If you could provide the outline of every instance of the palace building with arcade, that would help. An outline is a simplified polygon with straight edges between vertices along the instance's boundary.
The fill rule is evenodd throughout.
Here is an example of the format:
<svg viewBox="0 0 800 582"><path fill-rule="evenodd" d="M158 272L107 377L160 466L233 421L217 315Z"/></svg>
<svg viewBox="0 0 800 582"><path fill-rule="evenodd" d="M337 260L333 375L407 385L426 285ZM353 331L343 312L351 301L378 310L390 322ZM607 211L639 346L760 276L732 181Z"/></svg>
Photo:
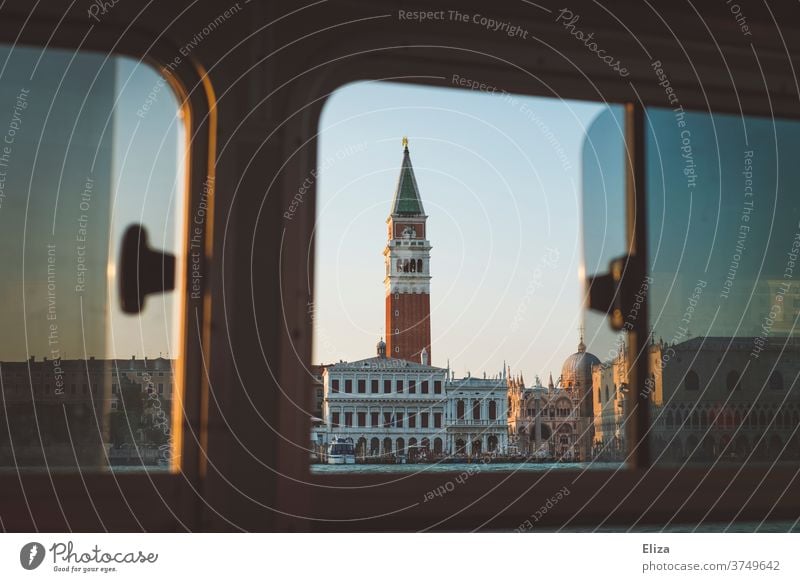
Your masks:
<svg viewBox="0 0 800 582"><path fill-rule="evenodd" d="M353 362L341 362L326 367L323 373L324 397L324 418L332 435L353 439L358 457L393 455L424 449L434 454L445 453L445 416L448 406L445 390L448 370L428 365L426 361L414 362L404 359L387 357L387 343L382 340L377 344L377 356Z"/></svg>

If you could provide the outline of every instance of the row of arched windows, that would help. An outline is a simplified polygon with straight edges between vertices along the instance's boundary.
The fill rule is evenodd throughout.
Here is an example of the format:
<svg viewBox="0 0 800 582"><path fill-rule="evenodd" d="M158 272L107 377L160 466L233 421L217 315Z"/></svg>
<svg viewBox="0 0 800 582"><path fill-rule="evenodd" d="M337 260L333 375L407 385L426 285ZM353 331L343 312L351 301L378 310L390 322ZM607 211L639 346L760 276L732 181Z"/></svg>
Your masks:
<svg viewBox="0 0 800 582"><path fill-rule="evenodd" d="M785 443L780 437L774 433L767 438L763 436L754 436L752 441L742 434L737 436L723 435L717 438L710 434L704 436L691 434L687 437L684 445L679 438L674 437L668 440L658 437L652 440L656 450L664 451L665 459L676 461L686 460L707 462L716 458L735 459L745 462L751 458L755 461L777 460L782 461L795 461L800 458L800 439L796 436Z"/></svg>
<svg viewBox="0 0 800 582"><path fill-rule="evenodd" d="M381 441L377 437L373 437L368 444L365 437L361 437L356 444L356 453L359 458L367 456L377 456L381 454L393 454L391 453L419 455L420 449L430 449L432 444L433 453L440 454L443 452L443 440L440 438L434 438L432 443L428 438L422 438L419 440L413 437L409 439L407 445L403 438L398 438L394 442L392 438L386 437Z"/></svg>
<svg viewBox="0 0 800 582"><path fill-rule="evenodd" d="M796 409L775 411L771 409L754 410L742 409L729 409L720 411L712 409L690 410L669 410L665 413L664 422L666 428L674 428L703 429L713 426L730 429L741 427L762 429L767 427L787 429L800 425L800 412Z"/></svg>
<svg viewBox="0 0 800 582"><path fill-rule="evenodd" d="M422 259L398 259L396 265L397 272L413 273L414 272L423 272L423 263Z"/></svg>
<svg viewBox="0 0 800 582"><path fill-rule="evenodd" d="M700 380L698 375L694 370L690 370L686 375L684 379L684 388L688 391L698 391L700 387ZM742 389L741 375L738 371L734 370L728 373L726 377L726 386L729 391L738 390ZM775 370L770 376L767 383L768 388L772 390L783 390L784 384L782 375L779 371Z"/></svg>
<svg viewBox="0 0 800 582"><path fill-rule="evenodd" d="M559 402L557 406L549 406L543 409L542 410L542 418L565 418L570 416L572 412L572 407L568 400L565 402ZM535 408L531 407L526 409L526 413L529 418L535 417L536 413Z"/></svg>

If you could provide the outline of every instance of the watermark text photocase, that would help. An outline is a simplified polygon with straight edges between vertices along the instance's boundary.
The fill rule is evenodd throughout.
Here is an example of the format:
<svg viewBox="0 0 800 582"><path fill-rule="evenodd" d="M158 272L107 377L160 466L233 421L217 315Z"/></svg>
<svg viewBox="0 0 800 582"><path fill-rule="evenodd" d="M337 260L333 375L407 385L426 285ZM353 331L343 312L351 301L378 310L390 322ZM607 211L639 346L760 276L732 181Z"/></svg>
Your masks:
<svg viewBox="0 0 800 582"><path fill-rule="evenodd" d="M100 16L103 16L110 12L121 0L93 0L87 10L88 17L98 23L101 21Z"/></svg>
<svg viewBox="0 0 800 582"><path fill-rule="evenodd" d="M598 43L594 38L594 32L586 33L576 27L580 19L580 15L574 14L573 11L567 8L563 8L558 13L555 20L556 23L561 23L564 28L575 38L593 53L611 69L622 77L629 77L629 70L621 65L620 59L608 54L606 50L601 48Z"/></svg>

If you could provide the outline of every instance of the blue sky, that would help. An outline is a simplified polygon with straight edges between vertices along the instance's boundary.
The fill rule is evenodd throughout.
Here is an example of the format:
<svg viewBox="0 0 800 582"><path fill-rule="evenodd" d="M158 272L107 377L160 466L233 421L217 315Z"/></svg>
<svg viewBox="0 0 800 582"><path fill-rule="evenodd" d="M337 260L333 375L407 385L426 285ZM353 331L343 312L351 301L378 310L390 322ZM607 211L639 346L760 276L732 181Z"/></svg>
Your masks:
<svg viewBox="0 0 800 582"><path fill-rule="evenodd" d="M401 137L408 136L411 156L428 218L428 237L432 244L432 350L435 366L449 362L457 374L499 373L504 361L531 382L535 374L557 376L564 358L575 351L581 322L579 270L583 250L580 235L582 160L585 133L594 120L609 108L602 104L486 93L459 89L437 89L390 83L366 82L347 85L335 93L325 105L319 128L319 181L317 215L314 362L353 360L374 355L374 346L383 331L383 252L386 236L385 224L402 159Z"/></svg>
<svg viewBox="0 0 800 582"><path fill-rule="evenodd" d="M135 115L160 77L154 69L126 58L107 58L101 54L21 47L0 49L0 62L6 63L0 88L0 109L19 114L11 154L1 169L4 199L0 200L0 240L7 252L3 293L12 299L0 306L0 322L19 333L7 334L0 343L0 361L23 360L29 357L139 356L176 355L175 293L150 298L141 317L130 317L120 312L115 278L107 276L118 255L123 230L136 221L147 226L151 246L176 251L180 234L175 219L184 204L180 177L181 124L177 118L178 102L165 85L145 120ZM21 106L19 94L29 95Z"/></svg>
<svg viewBox="0 0 800 582"><path fill-rule="evenodd" d="M152 67L127 58L118 58L116 69L116 89L119 100L114 118L113 201L111 212L111 239L116 246L111 255L112 259L117 259L124 230L131 224L140 223L147 229L150 246L181 256L182 242L178 226L185 203L185 192L181 185L184 148L183 122L179 116L179 102L169 86ZM178 324L174 307L178 292L153 295L147 298L142 314L132 316L120 312L116 287L109 290L113 298L107 334L107 356L125 358L135 354L139 357L178 356ZM136 114L147 102L150 108L140 116Z"/></svg>

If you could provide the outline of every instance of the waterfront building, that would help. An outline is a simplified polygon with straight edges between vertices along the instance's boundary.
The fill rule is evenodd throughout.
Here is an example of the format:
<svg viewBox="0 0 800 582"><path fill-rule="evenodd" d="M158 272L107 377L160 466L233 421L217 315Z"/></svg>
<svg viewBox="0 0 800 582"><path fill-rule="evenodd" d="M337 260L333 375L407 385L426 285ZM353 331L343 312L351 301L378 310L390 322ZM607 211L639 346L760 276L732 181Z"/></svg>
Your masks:
<svg viewBox="0 0 800 582"><path fill-rule="evenodd" d="M309 375L309 387L311 394L311 409L309 412L313 422L322 418L322 412L324 399L323 376L325 365L311 365L308 371Z"/></svg>
<svg viewBox="0 0 800 582"><path fill-rule="evenodd" d="M483 378L470 376L460 379L451 379L446 386L447 398L446 409L447 431L447 451L459 457L468 456L476 457L484 454L505 455L508 447L508 423L507 392L505 374L499 374L493 378L486 378L485 373Z"/></svg>
<svg viewBox="0 0 800 582"><path fill-rule="evenodd" d="M800 421L800 391L797 380L800 375L800 341L796 338L772 337L755 358L752 354L759 338L745 337L695 337L675 344L660 342L650 345L651 357L660 373L651 378L657 398L653 400L651 415L653 425L652 446L657 462L682 462L686 460L702 462L755 462L796 461L800 459L800 436L797 431Z"/></svg>
<svg viewBox="0 0 800 582"><path fill-rule="evenodd" d="M598 459L605 460L619 460L625 457L624 438L624 396L627 390L628 379L624 349L621 344L618 356L609 361L593 365L592 373L592 397L594 413L594 445L593 456Z"/></svg>
<svg viewBox="0 0 800 582"><path fill-rule="evenodd" d="M587 460L591 458L594 433L592 401L592 367L600 362L594 355L586 351L586 347L581 337L577 352L565 359L558 383L553 383L552 374L547 387L542 386L538 376L533 386L527 387L521 374L515 377L509 374L507 383L509 411L508 428L513 452L531 456L544 456L567 460Z"/></svg>
<svg viewBox="0 0 800 582"><path fill-rule="evenodd" d="M644 387L650 392L651 446L654 463L713 462L770 462L800 459L800 440L795 429L800 423L800 391L795 380L800 372L800 340L785 337L777 338L764 347L757 357L751 357L758 338L696 337L677 342L652 342L648 349L652 373ZM619 356L594 368L593 387L596 414L595 418L596 456L604 459L612 451L625 451L623 396L627 389L627 367L622 349Z"/></svg>
<svg viewBox="0 0 800 582"><path fill-rule="evenodd" d="M445 387L449 370L432 366L424 362L424 354L420 363L388 357L386 341L380 340L377 345L377 356L352 362L341 362L325 367L323 373L324 398L323 415L328 431L329 440L334 436L353 439L357 459L393 455L406 455L411 458L429 454L438 455L445 452L447 399Z"/></svg>
<svg viewBox="0 0 800 582"><path fill-rule="evenodd" d="M508 390L510 409L508 428L511 447L510 452L532 457L561 459L566 460L587 460L587 454L585 445L587 420L580 415L580 406L568 391L554 384L551 378L547 387L542 386L538 376L533 386L525 386L521 375L508 380Z"/></svg>
<svg viewBox="0 0 800 582"><path fill-rule="evenodd" d="M87 466L107 465L109 448L116 445L150 442L153 433L148 428L164 423L164 417L171 418L171 405L174 386L173 375L173 361L163 358L102 359L91 357L87 359L37 359L33 355L27 361L3 362L0 366L4 406L0 413L0 425L5 426L0 432L0 465L71 465L77 462ZM116 424L126 426L125 437L114 441L121 431L115 431L115 418L124 414L122 405L123 389L137 396L136 410L138 418Z"/></svg>
<svg viewBox="0 0 800 582"><path fill-rule="evenodd" d="M574 401L578 407L577 414L584 418L593 418L592 393L592 370L595 365L600 364L600 360L593 354L586 351L586 347L581 333L577 351L564 360L560 381L560 386L569 393L570 399Z"/></svg>

